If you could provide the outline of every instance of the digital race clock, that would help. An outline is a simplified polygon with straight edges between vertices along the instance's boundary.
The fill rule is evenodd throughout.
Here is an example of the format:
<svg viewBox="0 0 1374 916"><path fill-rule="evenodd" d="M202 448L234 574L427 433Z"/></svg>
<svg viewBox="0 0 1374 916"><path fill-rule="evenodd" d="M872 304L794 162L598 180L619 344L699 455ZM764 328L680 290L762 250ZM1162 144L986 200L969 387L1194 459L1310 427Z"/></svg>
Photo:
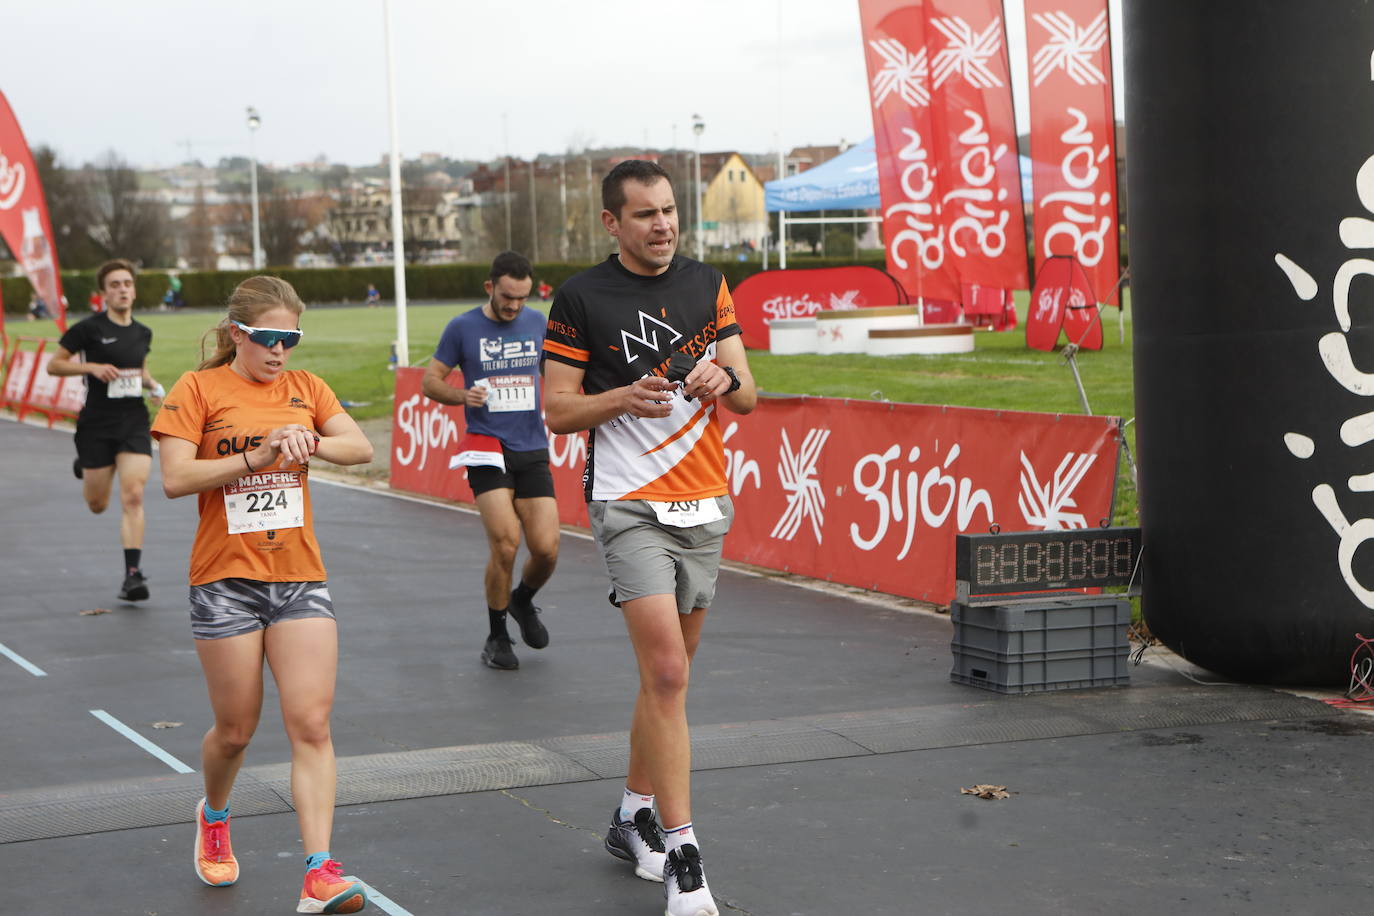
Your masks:
<svg viewBox="0 0 1374 916"><path fill-rule="evenodd" d="M960 596L999 594L1003 593L1133 585L1142 547L1141 529L1137 528L1115 527L1095 529L1078 529L990 534L956 535L956 578Z"/></svg>

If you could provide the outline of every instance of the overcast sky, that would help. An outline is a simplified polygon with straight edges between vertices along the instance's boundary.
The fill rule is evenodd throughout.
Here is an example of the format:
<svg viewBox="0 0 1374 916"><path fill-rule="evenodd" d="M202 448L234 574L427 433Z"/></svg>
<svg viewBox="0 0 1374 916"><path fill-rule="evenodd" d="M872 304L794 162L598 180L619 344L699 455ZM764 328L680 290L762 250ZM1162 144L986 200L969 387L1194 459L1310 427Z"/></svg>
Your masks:
<svg viewBox="0 0 1374 916"><path fill-rule="evenodd" d="M401 156L433 151L455 158L489 159L612 145L692 148L692 114L705 120L702 149L762 152L801 145L859 141L872 133L857 0L698 0L674 6L649 6L629 0L512 0L506 4L425 0L392 0ZM263 119L255 144L260 159L281 166L324 155L332 161L373 165L389 147L383 0L237 0L233 4L143 0L102 7L85 0L30 0L9 10L0 65L0 84L32 145L51 144L69 166L92 160L111 147L139 166L171 165L192 156L208 163L249 151L245 106L254 105ZM1007 22L1015 82L1024 87L1024 21L1020 0L1007 0ZM1111 0L1115 68L1121 69L1120 0ZM1025 97L1017 97L1018 119L1025 128Z"/></svg>

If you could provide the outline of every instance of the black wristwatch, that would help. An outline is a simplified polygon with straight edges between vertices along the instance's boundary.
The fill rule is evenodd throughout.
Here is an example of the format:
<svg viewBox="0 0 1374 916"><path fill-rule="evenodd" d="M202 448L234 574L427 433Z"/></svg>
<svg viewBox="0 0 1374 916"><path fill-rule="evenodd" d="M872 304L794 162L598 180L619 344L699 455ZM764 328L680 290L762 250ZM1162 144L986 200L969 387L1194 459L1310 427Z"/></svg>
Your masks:
<svg viewBox="0 0 1374 916"><path fill-rule="evenodd" d="M734 369L729 366L722 366L723 371L728 375L731 380L731 385L723 394L733 393L741 387L741 383Z"/></svg>

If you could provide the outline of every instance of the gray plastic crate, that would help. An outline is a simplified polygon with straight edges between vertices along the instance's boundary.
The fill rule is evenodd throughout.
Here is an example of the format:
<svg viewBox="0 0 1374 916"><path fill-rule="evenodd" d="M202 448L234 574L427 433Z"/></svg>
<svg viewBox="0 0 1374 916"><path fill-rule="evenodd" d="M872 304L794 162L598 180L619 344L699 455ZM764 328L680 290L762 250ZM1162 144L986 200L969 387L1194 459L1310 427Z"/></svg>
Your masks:
<svg viewBox="0 0 1374 916"><path fill-rule="evenodd" d="M954 630L951 646L954 659L951 680L1004 693L1025 693L1129 684L1127 628L1131 620L1130 602L1103 595L1031 600L1018 600L999 605L954 602L950 607Z"/></svg>

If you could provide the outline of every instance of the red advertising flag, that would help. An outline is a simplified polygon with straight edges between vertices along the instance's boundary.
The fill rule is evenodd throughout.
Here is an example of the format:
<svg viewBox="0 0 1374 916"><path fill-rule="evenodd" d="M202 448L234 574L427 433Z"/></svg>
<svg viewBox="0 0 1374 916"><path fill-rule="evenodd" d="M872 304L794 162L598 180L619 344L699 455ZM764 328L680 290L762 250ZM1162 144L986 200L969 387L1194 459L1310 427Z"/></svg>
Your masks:
<svg viewBox="0 0 1374 916"><path fill-rule="evenodd" d="M861 22L870 87L888 272L902 284L910 299L959 299L959 278L948 257L946 231L941 212L941 195L931 115L931 86L926 44L925 7L930 0L859 0Z"/></svg>
<svg viewBox="0 0 1374 916"><path fill-rule="evenodd" d="M1029 287L1018 151L1001 0L927 0L925 7L925 38L930 67L932 121L936 139L933 148L941 193L941 216L949 258L962 283L1022 290Z"/></svg>
<svg viewBox="0 0 1374 916"><path fill-rule="evenodd" d="M6 98L0 92L0 235L24 271L35 291L56 317L58 327L66 331L65 304L63 300L55 246L46 203L35 164L22 132Z"/></svg>
<svg viewBox="0 0 1374 916"><path fill-rule="evenodd" d="M1031 155L1034 162L1034 195L1035 259L1038 270L1050 256L1065 255L1075 257L1087 272L1093 290L1109 298L1108 304L1119 304L1116 291L1119 269L1119 247L1114 114L1107 0L1025 0L1030 74Z"/></svg>

